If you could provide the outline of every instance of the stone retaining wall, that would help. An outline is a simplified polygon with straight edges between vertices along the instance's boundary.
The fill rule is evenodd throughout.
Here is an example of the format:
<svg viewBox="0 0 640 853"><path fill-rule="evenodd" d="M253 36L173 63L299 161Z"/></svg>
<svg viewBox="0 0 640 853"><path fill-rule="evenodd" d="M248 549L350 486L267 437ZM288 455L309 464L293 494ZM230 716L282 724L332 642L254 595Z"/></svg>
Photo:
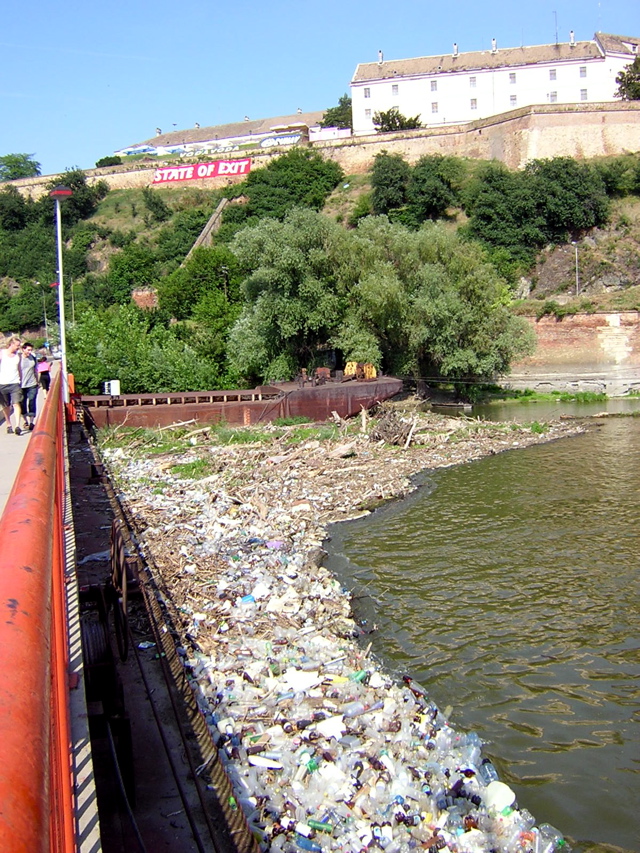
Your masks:
<svg viewBox="0 0 640 853"><path fill-rule="evenodd" d="M631 390L640 391L640 312L621 312L571 315L559 320L554 317L545 316L539 320L527 318L537 337L538 347L533 355L513 365L511 374L502 383L518 389L530 388L537 391L563 390L604 392L613 396L624 394Z"/></svg>
<svg viewBox="0 0 640 853"><path fill-rule="evenodd" d="M586 158L640 151L640 102L575 105L544 105L522 108L493 117L465 124L318 142L311 146L342 166L346 174L364 173L370 168L375 156L383 150L401 155L414 164L422 155L438 153L473 159L499 160L512 169L522 168L530 159L563 156ZM139 188L151 185L156 165L127 164L86 171L89 183L104 179L112 189ZM181 188L186 185L206 189L218 188L243 179L224 176L173 184L158 185L159 190ZM11 182L22 192L36 198L45 193L51 176ZM281 151L267 152L256 149L255 153L251 151L236 152L237 156L252 156L252 169L263 167ZM235 154L228 154L224 159L233 159Z"/></svg>

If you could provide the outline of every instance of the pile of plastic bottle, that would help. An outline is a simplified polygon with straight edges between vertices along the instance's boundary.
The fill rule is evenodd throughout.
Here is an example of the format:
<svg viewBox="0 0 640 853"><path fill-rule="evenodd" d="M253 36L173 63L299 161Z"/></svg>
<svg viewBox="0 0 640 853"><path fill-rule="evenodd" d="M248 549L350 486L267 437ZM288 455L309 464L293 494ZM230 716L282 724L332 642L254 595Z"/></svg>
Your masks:
<svg viewBox="0 0 640 853"><path fill-rule="evenodd" d="M348 599L333 577L318 567L312 580L301 568L301 560L285 560L275 544L253 538L254 552L272 549L267 558L244 561L244 566L234 565L219 579L216 594L227 606L214 655L197 654L186 661L202 709L235 790L236 799L262 848L291 853L298 851L361 851L380 848L389 853L406 853L418 846L430 851L522 853L549 853L567 845L559 832L547 824L537 825L530 812L517 806L515 792L500 780L491 760L482 757L482 743L476 733L457 733L418 682L408 677L398 685L349 637L335 635L332 626L350 624ZM193 628L203 623L205 614L195 614Z"/></svg>
<svg viewBox="0 0 640 853"><path fill-rule="evenodd" d="M560 832L546 824L537 825L534 817L517 803L514 791L499 779L493 764L484 756L478 734L457 732L415 679L394 680L357 642L358 627L352 617L349 595L315 556L326 532L320 521L302 520L281 504L260 515L250 503L239 505L217 482L215 500L201 487L183 488L180 500L140 490L137 511L145 501L163 521L161 527L148 526L141 541L143 547L166 550L168 541L181 564L182 613L192 650L181 649L183 663L234 790L234 797L261 848L284 853L343 851L347 853L382 850L386 853L408 853L418 847L433 853L549 853L567 846ZM147 461L136 464L136 476L164 476Z"/></svg>

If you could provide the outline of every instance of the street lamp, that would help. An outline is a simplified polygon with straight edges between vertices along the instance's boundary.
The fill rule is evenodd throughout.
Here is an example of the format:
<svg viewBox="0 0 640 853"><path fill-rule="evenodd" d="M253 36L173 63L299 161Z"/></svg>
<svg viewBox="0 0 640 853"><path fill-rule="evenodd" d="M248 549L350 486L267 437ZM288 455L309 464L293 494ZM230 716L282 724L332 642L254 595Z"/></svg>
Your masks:
<svg viewBox="0 0 640 853"><path fill-rule="evenodd" d="M49 194L55 201L58 263L59 307L60 341L63 382L63 395L65 404L69 402L67 367L67 359L65 313L64 300L63 270L61 222L60 200L72 196L73 192L70 188L63 186L56 186Z"/></svg>
<svg viewBox="0 0 640 853"><path fill-rule="evenodd" d="M578 254L578 245L577 241L572 241L572 245L575 247L575 272L576 292L576 296L580 295L579 294L579 277Z"/></svg>

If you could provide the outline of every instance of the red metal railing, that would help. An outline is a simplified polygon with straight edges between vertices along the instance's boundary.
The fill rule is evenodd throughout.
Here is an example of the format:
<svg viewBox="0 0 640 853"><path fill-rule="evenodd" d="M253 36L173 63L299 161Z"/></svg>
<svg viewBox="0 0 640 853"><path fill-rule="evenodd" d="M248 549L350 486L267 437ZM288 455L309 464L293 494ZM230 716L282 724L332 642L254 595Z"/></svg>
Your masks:
<svg viewBox="0 0 640 853"><path fill-rule="evenodd" d="M64 455L64 410L61 395L61 376L55 376L0 521L0 733L0 850L6 853L71 853L76 850L73 810L68 685L68 639L65 588L64 508L65 488Z"/></svg>

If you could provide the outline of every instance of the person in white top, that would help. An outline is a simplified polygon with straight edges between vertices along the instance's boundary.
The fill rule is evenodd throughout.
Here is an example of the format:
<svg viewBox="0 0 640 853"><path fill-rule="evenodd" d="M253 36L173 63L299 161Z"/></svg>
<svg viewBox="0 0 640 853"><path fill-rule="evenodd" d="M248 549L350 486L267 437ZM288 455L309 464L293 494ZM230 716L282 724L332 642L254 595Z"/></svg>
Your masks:
<svg viewBox="0 0 640 853"><path fill-rule="evenodd" d="M14 433L18 435L22 433L20 426L22 394L21 384L22 380L20 343L20 338L15 336L10 338L5 348L0 350L0 405L3 410L8 433ZM16 426L14 431L11 421L12 407L16 420Z"/></svg>

